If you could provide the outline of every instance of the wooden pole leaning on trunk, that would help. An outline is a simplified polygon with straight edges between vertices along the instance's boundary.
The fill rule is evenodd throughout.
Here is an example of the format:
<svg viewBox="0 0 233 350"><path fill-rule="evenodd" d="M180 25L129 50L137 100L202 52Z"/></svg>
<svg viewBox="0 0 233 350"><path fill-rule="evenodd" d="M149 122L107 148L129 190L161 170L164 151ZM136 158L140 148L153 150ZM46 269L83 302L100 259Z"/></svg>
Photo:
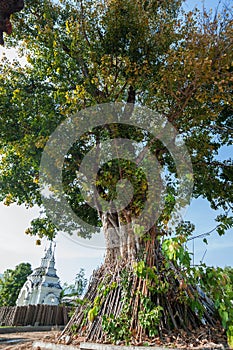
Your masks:
<svg viewBox="0 0 233 350"><path fill-rule="evenodd" d="M169 332L176 332L181 329L185 334L189 334L201 327L217 327L219 323L219 318L211 304L207 299L202 299L196 285L192 285L187 281L187 285L180 289L180 283L185 276L181 273L181 268L165 258L160 241L157 237L159 233L156 227L151 228L146 237L139 237L141 251L134 257L136 246L133 241L134 236L130 230L130 239L127 239L125 248L125 241L126 231L121 236L120 227L115 230L111 223L106 223L108 229L105 233L107 251L104 264L94 273L83 301L77 308L74 314L59 337L59 342L64 343L67 335L76 341L78 338L86 341L99 343L120 341L124 343L129 342L133 345L141 345L144 341L153 343L156 333L161 339ZM203 307L203 311L199 313L195 305L193 307L190 300ZM122 244L122 247L118 247L117 243ZM127 334L122 331L122 326Z"/></svg>
<svg viewBox="0 0 233 350"><path fill-rule="evenodd" d="M6 32L9 36L12 32L12 25L10 21L10 17L13 13L21 11L24 7L24 0L0 0L0 45L4 45L3 33Z"/></svg>

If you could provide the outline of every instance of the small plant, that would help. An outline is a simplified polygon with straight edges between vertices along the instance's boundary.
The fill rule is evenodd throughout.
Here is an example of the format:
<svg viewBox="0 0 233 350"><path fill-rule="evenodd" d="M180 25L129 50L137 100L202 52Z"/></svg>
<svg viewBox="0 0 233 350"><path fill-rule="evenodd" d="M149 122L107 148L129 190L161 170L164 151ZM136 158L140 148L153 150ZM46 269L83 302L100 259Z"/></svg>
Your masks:
<svg viewBox="0 0 233 350"><path fill-rule="evenodd" d="M233 325L229 326L229 327L227 331L227 336L228 344L231 350L232 348L233 350Z"/></svg>
<svg viewBox="0 0 233 350"><path fill-rule="evenodd" d="M104 332L108 335L109 339L110 340L114 343L115 343L119 341L125 341L126 344L129 344L131 339L131 335L129 330L130 326L130 318L123 312L119 317L115 318L112 314L109 316L104 315L102 319L102 327Z"/></svg>
<svg viewBox="0 0 233 350"><path fill-rule="evenodd" d="M76 324L72 324L70 330L71 328L71 332L74 334L78 333L77 332L77 328L78 328Z"/></svg>
<svg viewBox="0 0 233 350"><path fill-rule="evenodd" d="M223 269L219 268L207 267L203 266L199 268L199 282L204 292L214 301L214 305L220 316L222 323L223 328L227 330L227 334L229 339L229 343L233 344L233 306L233 285L232 278L233 274L231 270L227 268Z"/></svg>
<svg viewBox="0 0 233 350"><path fill-rule="evenodd" d="M148 311L140 311L138 315L139 321L144 330L148 330L148 333L150 337L156 336L158 334L158 330L157 328L161 317L161 313L163 309L161 306L158 306Z"/></svg>

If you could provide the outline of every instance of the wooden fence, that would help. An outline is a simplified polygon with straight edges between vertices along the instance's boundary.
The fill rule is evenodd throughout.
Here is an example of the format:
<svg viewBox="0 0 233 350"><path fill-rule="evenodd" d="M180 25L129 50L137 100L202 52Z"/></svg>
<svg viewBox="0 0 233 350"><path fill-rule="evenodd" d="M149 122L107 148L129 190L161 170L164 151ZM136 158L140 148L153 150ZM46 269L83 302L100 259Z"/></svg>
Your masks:
<svg viewBox="0 0 233 350"><path fill-rule="evenodd" d="M20 306L4 307L0 307L0 326L57 326L61 326L66 325L69 319L69 313L72 309L70 307L62 306L38 305L30 305L26 306Z"/></svg>

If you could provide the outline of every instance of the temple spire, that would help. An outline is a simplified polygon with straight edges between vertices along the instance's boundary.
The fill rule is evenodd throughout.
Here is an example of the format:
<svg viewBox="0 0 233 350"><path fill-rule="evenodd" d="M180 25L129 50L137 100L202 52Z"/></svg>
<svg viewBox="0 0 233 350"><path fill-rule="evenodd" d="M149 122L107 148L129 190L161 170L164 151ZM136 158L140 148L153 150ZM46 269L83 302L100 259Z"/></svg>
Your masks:
<svg viewBox="0 0 233 350"><path fill-rule="evenodd" d="M41 260L41 267L46 268L47 268L50 263L50 260L54 260L55 245L53 249L53 241L50 241L50 243L49 248L45 249L45 254L43 258Z"/></svg>
<svg viewBox="0 0 233 350"><path fill-rule="evenodd" d="M33 271L31 275L28 276L27 280L21 290L19 296L17 300L17 305L31 305L41 304L58 305L59 303L60 294L62 289L56 272L55 265L55 252L56 242L50 241L49 246L45 250L44 256L41 260L41 265Z"/></svg>

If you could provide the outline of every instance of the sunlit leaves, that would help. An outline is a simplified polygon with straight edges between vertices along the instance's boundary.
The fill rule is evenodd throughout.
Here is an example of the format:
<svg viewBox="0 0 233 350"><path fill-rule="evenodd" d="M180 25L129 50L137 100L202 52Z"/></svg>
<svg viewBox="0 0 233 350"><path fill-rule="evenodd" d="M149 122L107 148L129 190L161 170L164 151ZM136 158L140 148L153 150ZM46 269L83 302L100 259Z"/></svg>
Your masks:
<svg viewBox="0 0 233 350"><path fill-rule="evenodd" d="M215 306L218 311L221 318L223 327L229 329L229 336L232 328L233 312L232 306L233 300L233 275L232 268L228 267L224 269L211 267L204 268L200 268L196 271L199 271L199 282L201 287L206 293L214 302Z"/></svg>
<svg viewBox="0 0 233 350"><path fill-rule="evenodd" d="M223 208L227 212L232 204L232 165L230 161L217 161L216 157L221 146L232 144L232 47L232 23L229 12L217 17L195 11L179 16L181 1L133 1L129 0L89 1L45 1L33 0L25 8L24 13L17 14L14 37L8 40L9 46L20 41L20 49L27 59L27 65L23 66L16 62L12 64L4 58L1 63L0 98L1 167L0 171L1 189L1 198L7 204L14 202L30 205L41 204L38 188L38 171L42 151L50 135L67 116L89 106L105 102L126 101L148 106L166 116L182 135L192 158L195 185L193 195L206 197L213 209ZM99 214L86 204L74 183L75 169L89 149L90 137L84 134L83 142L75 144L70 153L72 157L65 162L63 174L65 191L73 210L92 223L100 224ZM125 135L147 145L168 173L169 181L164 210L161 216L161 224L166 229L171 211L174 206L177 185L175 165L167 149L157 141L132 129L123 130L119 127L118 136ZM115 199L119 168L114 164L106 164L98 175L97 184L103 198ZM134 200L129 209L138 215L143 206L146 192L146 182L141 171L130 165L123 175L134 181ZM231 222L223 220L220 234L230 227ZM94 131L92 135L93 147L97 144L98 133ZM113 136L107 132L100 135L102 139Z"/></svg>

